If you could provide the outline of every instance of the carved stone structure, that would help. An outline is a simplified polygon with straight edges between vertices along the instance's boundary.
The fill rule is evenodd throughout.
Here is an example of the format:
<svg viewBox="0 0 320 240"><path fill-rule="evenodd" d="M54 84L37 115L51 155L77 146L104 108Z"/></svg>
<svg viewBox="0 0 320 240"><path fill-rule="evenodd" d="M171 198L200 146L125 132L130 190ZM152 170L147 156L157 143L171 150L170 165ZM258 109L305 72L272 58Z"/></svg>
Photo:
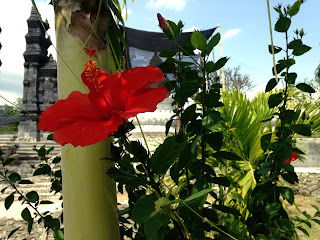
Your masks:
<svg viewBox="0 0 320 240"><path fill-rule="evenodd" d="M27 21L28 27L28 32L25 37L26 39L26 50L23 55L25 60L24 66L25 68L23 85L24 85L23 95L22 104L23 102L22 108L26 110L24 114L27 118L35 115L39 116L47 107L57 101L57 65L52 56L48 56L48 48L51 44L51 40L45 37L45 32L34 7L32 7L31 14ZM27 137L38 141L44 137L39 131L37 127L37 122L31 119L23 122L20 122L18 132L18 138L23 138ZM45 29L48 30L49 26L47 20L44 24Z"/></svg>

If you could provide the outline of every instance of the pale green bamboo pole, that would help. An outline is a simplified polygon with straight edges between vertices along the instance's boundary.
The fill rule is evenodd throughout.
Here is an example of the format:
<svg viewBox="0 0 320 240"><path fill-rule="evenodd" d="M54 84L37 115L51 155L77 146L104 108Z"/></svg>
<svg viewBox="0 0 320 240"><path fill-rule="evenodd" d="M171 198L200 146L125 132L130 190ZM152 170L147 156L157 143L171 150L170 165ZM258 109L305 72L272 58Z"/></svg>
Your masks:
<svg viewBox="0 0 320 240"><path fill-rule="evenodd" d="M69 144L62 147L62 170L63 188L64 234L66 240L115 240L120 239L119 233L117 209L115 183L105 174L106 170L113 164L108 160L102 159L110 156L110 141L106 140L86 147L74 147ZM72 91L77 90L84 93L88 91L84 84L82 84L80 76L84 69L82 64L88 61L88 56L82 48L85 40L81 32L74 32L82 28L76 27L72 29L66 25L67 17L68 13L72 14L72 8L60 9L55 8L56 33L58 57L57 61L58 71L58 88L59 98L65 99ZM109 64L108 59L108 51L105 45L98 45L102 42L93 42L90 47L98 49L99 54L99 58L94 58L99 68L106 70ZM81 19L72 18L73 23L77 25L85 28L87 24L81 23L76 23L77 20L81 20L82 16L77 16ZM91 29L84 29L84 32L90 33Z"/></svg>

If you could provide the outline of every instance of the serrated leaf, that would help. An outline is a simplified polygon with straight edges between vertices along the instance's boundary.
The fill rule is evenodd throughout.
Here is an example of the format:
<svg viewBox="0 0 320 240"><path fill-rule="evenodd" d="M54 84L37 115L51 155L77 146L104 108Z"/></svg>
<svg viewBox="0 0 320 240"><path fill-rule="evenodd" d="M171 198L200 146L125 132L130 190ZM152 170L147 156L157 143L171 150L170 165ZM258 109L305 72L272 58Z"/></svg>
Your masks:
<svg viewBox="0 0 320 240"><path fill-rule="evenodd" d="M294 194L292 189L288 187L280 187L279 189L281 194L283 198L287 200L291 205L294 203Z"/></svg>
<svg viewBox="0 0 320 240"><path fill-rule="evenodd" d="M21 180L21 177L18 173L15 172L11 173L8 177L9 181L12 183L14 183Z"/></svg>
<svg viewBox="0 0 320 240"><path fill-rule="evenodd" d="M278 62L279 64L285 68L288 68L295 64L295 60L292 58L287 59L283 60L284 59L278 60Z"/></svg>
<svg viewBox="0 0 320 240"><path fill-rule="evenodd" d="M47 136L47 140L54 140L53 135L53 133L52 133Z"/></svg>
<svg viewBox="0 0 320 240"><path fill-rule="evenodd" d="M255 173L258 174L262 175L269 172L270 170L271 172L272 166L272 161L265 161L267 162L263 162L256 171Z"/></svg>
<svg viewBox="0 0 320 240"><path fill-rule="evenodd" d="M283 93L279 93L277 94L273 94L269 96L268 102L269 108L273 108L277 106L283 101L282 94Z"/></svg>
<svg viewBox="0 0 320 240"><path fill-rule="evenodd" d="M300 83L296 85L297 88L304 92L311 93L315 93L315 90L309 85L305 83Z"/></svg>
<svg viewBox="0 0 320 240"><path fill-rule="evenodd" d="M300 8L301 2L302 1L298 0L288 9L287 8L287 12L289 15L291 17L297 14L298 13Z"/></svg>
<svg viewBox="0 0 320 240"><path fill-rule="evenodd" d="M151 158L151 167L154 172L158 174L162 174L166 172L174 161L177 159L185 147L186 145L186 141L180 142L179 143L175 137L169 137L157 148Z"/></svg>
<svg viewBox="0 0 320 240"><path fill-rule="evenodd" d="M206 53L209 54L213 49L216 45L218 45L219 42L221 37L220 33L215 34L213 37L212 37L208 43L206 50Z"/></svg>
<svg viewBox="0 0 320 240"><path fill-rule="evenodd" d="M292 128L293 131L303 136L311 136L311 126L306 124L295 124L297 125L293 125Z"/></svg>
<svg viewBox="0 0 320 240"><path fill-rule="evenodd" d="M39 196L37 192L36 191L32 191L28 193L27 192L26 196L29 202L34 203L38 201L39 200Z"/></svg>
<svg viewBox="0 0 320 240"><path fill-rule="evenodd" d="M33 220L30 213L29 209L27 207L21 212L21 216L25 221L29 222L32 222Z"/></svg>
<svg viewBox="0 0 320 240"><path fill-rule="evenodd" d="M63 231L59 230L57 230L53 232L54 240L64 240L64 236Z"/></svg>
<svg viewBox="0 0 320 240"><path fill-rule="evenodd" d="M143 195L136 203L133 208L131 215L131 217L136 223L141 224L142 224L147 221L147 220L153 211L154 213L155 207L155 202L157 199L155 195L153 194L151 195Z"/></svg>
<svg viewBox="0 0 320 240"><path fill-rule="evenodd" d="M191 42L193 46L197 49L202 50L200 51L205 52L207 44L207 40L200 32L196 31L192 33L191 38Z"/></svg>
<svg viewBox="0 0 320 240"><path fill-rule="evenodd" d="M11 231L8 235L7 239L8 239L12 236L13 236L14 233L19 230L21 226L19 227L18 227Z"/></svg>
<svg viewBox="0 0 320 240"><path fill-rule="evenodd" d="M291 22L292 21L288 18L284 16L280 15L280 17L276 23L275 26L274 30L278 32L287 32L290 26Z"/></svg>
<svg viewBox="0 0 320 240"><path fill-rule="evenodd" d="M121 184L126 184L133 187L146 186L146 182L142 179L130 173L124 172L114 167L110 167L107 171L107 175L113 179Z"/></svg>
<svg viewBox="0 0 320 240"><path fill-rule="evenodd" d="M6 210L8 210L11 206L14 200L14 196L15 195L11 194L10 195L6 197L4 205L5 205Z"/></svg>
<svg viewBox="0 0 320 240"><path fill-rule="evenodd" d="M269 80L266 86L265 92L268 92L272 90L277 84L277 82L275 78L273 78Z"/></svg>

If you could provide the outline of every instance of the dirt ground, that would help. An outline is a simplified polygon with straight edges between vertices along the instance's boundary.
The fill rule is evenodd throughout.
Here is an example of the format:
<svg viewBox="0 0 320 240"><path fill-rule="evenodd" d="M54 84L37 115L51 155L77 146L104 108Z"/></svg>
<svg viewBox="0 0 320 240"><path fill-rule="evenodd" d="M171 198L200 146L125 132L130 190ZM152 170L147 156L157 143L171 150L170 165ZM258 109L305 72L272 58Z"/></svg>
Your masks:
<svg viewBox="0 0 320 240"><path fill-rule="evenodd" d="M296 195L295 198L295 202L298 207L301 211L301 212L305 211L313 217L316 211L311 205L314 205L319 207L320 209L320 196L308 196ZM309 232L310 236L308 237L300 231L298 229L299 239L302 240L320 240L320 225L316 224L313 221L312 226L310 230L306 225L302 227L304 227ZM297 216L301 217L302 219L302 214L297 210L294 207L290 206L289 209L292 215L292 217Z"/></svg>

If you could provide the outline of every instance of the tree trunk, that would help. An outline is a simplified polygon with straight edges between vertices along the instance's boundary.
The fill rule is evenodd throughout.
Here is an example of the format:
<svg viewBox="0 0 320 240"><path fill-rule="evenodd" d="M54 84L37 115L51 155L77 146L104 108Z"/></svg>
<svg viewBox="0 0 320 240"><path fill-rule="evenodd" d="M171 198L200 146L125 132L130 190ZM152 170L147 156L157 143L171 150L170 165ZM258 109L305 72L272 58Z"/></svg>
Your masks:
<svg viewBox="0 0 320 240"><path fill-rule="evenodd" d="M115 240L120 239L119 232L116 197L115 183L105 174L108 167L112 166L111 161L104 159L110 156L110 141L106 140L89 146L83 147L79 146L75 148L70 144L65 145L62 149L63 208L64 218L64 234L66 240ZM59 99L64 99L73 91L77 90L87 94L88 90L81 80L80 76L84 69L83 64L89 60L88 56L83 49L83 45L88 38L90 34L94 19L97 12L98 4L93 0L86 1L74 0L67 1L63 0L54 0L58 60L57 58L58 72L58 89ZM105 71L109 71L109 57L108 46L104 40L104 35L107 28L108 18L106 11L102 11L97 29L86 45L86 47L98 49L94 59L97 63L97 66Z"/></svg>

